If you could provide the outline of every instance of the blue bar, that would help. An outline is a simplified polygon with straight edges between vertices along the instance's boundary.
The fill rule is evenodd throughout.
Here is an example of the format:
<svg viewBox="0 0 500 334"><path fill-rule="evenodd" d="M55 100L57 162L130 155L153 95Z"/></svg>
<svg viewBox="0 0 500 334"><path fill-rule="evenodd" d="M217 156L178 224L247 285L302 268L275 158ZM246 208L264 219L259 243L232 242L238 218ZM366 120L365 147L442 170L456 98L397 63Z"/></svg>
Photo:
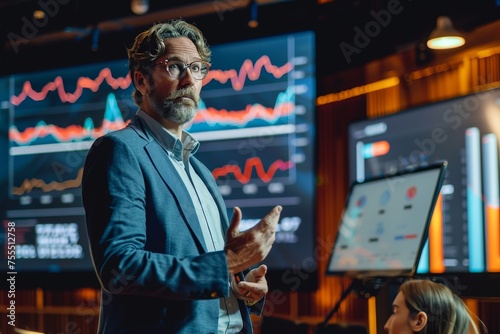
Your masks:
<svg viewBox="0 0 500 334"><path fill-rule="evenodd" d="M484 237L483 211L481 178L480 135L478 127L466 128L465 139L467 186L467 217L468 239L469 261L469 272L481 272L485 270L485 257L484 252L485 248Z"/></svg>
<svg viewBox="0 0 500 334"><path fill-rule="evenodd" d="M429 273L430 268L429 257L429 240L427 239L423 248L422 251L418 266L416 271L418 274L425 273Z"/></svg>

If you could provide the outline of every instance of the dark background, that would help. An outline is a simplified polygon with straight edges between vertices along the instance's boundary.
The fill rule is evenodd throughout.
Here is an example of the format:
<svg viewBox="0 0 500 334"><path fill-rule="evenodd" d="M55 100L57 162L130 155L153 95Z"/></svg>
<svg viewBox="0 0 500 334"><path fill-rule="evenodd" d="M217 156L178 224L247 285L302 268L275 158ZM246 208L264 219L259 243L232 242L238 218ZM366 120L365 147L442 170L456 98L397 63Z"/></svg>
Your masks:
<svg viewBox="0 0 500 334"><path fill-rule="evenodd" d="M247 23L250 17L251 0L215 0L207 1L179 0L159 1L151 0L149 13L141 15L132 14L129 1L65 0L0 0L0 75L39 70L126 57L125 48L131 45L134 36L152 23L161 20L181 17L199 26L211 45L303 30L313 30L317 33L318 75L329 75L348 68L359 66L371 60L379 58L424 41L434 28L438 16L446 15L451 18L456 29L463 32L469 32L500 17L500 0L457 1L449 0L270 0L256 0L259 26L254 29L248 27ZM353 55L348 62L340 47L341 42L353 45L357 29L365 31L365 24L375 20L374 12L381 17L392 7L398 8L400 13L389 15L387 23L362 51ZM37 21L32 18L33 9L44 9L49 14L45 20ZM320 86L318 95L322 94Z"/></svg>

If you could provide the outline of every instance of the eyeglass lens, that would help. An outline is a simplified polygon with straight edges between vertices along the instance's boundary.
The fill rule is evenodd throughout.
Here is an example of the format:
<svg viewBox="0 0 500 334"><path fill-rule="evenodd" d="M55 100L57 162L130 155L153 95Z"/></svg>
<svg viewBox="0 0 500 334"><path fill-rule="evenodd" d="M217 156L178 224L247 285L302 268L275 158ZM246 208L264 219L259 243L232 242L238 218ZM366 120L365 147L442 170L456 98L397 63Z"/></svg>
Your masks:
<svg viewBox="0 0 500 334"><path fill-rule="evenodd" d="M190 64L186 64L180 61L176 60L169 60L166 65L167 70L173 78L179 78L183 77L186 73L188 67L190 68L191 74L194 78L200 80L205 78L208 72L208 65L205 63L200 61L196 61Z"/></svg>

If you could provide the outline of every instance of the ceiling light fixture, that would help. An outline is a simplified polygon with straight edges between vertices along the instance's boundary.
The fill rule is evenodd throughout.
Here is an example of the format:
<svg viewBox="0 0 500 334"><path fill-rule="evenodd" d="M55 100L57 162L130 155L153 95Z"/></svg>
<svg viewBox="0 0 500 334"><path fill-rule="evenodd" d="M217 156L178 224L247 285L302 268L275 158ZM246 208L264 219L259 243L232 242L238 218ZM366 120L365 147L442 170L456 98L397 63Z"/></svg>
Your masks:
<svg viewBox="0 0 500 334"><path fill-rule="evenodd" d="M257 0L252 0L250 6L250 19L248 22L248 26L251 28L257 28L259 24L258 19L258 5L256 1Z"/></svg>
<svg viewBox="0 0 500 334"><path fill-rule="evenodd" d="M142 15L148 12L150 7L150 1L148 0L131 0L131 9L134 14L138 15Z"/></svg>
<svg viewBox="0 0 500 334"><path fill-rule="evenodd" d="M437 18L437 23L436 27L432 32L429 37L427 42L427 46L431 49L437 49L439 50L456 48L461 46L465 44L465 39L458 31L454 29L451 19L447 16L441 16Z"/></svg>

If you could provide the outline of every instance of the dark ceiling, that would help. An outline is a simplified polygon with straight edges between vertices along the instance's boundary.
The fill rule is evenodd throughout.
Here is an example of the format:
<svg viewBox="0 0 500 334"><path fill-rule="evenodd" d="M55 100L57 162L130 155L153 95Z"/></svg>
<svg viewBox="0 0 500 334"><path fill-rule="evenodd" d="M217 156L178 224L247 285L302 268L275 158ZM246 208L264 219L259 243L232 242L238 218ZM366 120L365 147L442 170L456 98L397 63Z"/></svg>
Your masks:
<svg viewBox="0 0 500 334"><path fill-rule="evenodd" d="M434 27L438 16L449 15L457 29L467 32L500 18L500 0L455 1L449 0L322 0L255 0L259 5L258 14L259 26L253 30L246 25L250 14L250 0L213 0L205 1L177 0L159 1L151 0L149 13L139 16L132 13L129 1L65 0L0 0L0 35L3 39L0 51L0 70L2 75L120 58L126 56L125 48L131 44L134 35L153 22L174 17L181 17L199 26L211 45L301 30L314 30L317 34L317 56L318 72L329 74L390 54L424 40ZM357 31L366 32L369 27L377 29L367 41L346 57L346 45L355 47ZM36 9L41 9L48 14L44 21L35 21L30 14Z"/></svg>

